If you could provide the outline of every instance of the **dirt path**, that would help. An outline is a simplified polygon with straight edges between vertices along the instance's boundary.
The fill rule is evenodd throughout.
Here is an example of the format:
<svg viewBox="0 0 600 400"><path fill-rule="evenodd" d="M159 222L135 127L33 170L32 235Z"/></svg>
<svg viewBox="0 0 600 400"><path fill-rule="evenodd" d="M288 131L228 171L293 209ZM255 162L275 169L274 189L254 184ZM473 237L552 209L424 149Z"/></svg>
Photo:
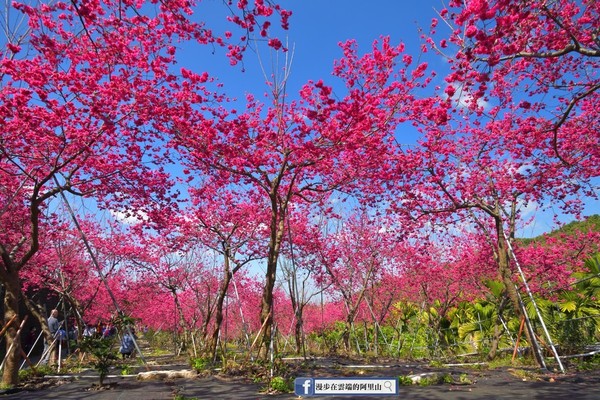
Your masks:
<svg viewBox="0 0 600 400"><path fill-rule="evenodd" d="M367 376L394 377L420 373L441 372L455 377L468 375L471 385L444 384L400 386L397 398L406 399L438 399L451 400L474 399L600 399L600 370L562 374L529 374L528 378L519 377L509 368L490 370L475 370L463 368L432 368L426 365L399 365L389 364L357 366L334 363L314 365L297 372L301 376L338 377ZM213 376L188 379L169 379L142 381L132 377L110 376L106 381L110 388L102 390L91 390L97 378L92 377L93 372L79 374L76 378L65 379L48 378L48 383L52 379L56 380L57 385L33 391L22 390L18 392L1 394L0 399L59 399L74 400L79 399L102 400L124 399L131 400L173 400L177 394L183 399L299 399L295 394L267 394L262 391L262 385L253 383L247 379ZM322 396L307 398L318 399L348 398L357 399L362 398L372 400L375 396L347 397ZM173 365L168 368L185 369L186 365Z"/></svg>

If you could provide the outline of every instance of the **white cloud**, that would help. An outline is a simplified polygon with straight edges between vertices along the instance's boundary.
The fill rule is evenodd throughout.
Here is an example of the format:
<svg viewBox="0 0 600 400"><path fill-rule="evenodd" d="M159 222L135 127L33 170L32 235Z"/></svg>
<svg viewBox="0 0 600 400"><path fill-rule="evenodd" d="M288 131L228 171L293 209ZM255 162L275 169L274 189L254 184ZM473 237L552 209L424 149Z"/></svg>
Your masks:
<svg viewBox="0 0 600 400"><path fill-rule="evenodd" d="M134 214L130 213L126 213L121 211L115 210L109 210L110 214L116 220L124 224L129 225L136 225L149 220L147 214L140 210L136 211Z"/></svg>
<svg viewBox="0 0 600 400"><path fill-rule="evenodd" d="M471 91L466 90L462 87L458 87L454 85L448 85L446 92L446 98L448 98L449 91L452 92L453 87L453 94L451 97L452 102L457 106L461 108L470 108L474 100ZM489 103L482 98L477 98L477 107L484 109L489 109Z"/></svg>

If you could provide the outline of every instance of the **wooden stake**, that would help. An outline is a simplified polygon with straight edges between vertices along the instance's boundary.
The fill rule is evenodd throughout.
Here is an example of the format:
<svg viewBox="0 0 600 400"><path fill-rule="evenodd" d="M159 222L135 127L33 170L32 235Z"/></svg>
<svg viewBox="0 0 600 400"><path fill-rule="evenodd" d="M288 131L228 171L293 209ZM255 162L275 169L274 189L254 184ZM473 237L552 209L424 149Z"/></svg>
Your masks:
<svg viewBox="0 0 600 400"><path fill-rule="evenodd" d="M15 335L15 339L12 342L8 349L0 367L0 371L2 371L6 362L6 361L10 355L12 350L13 349L15 340L20 340L18 339L21 333L21 331L24 326L26 321L27 321L28 315L25 315ZM7 324L3 330L4 331L7 329L10 324Z"/></svg>
<svg viewBox="0 0 600 400"><path fill-rule="evenodd" d="M22 348L20 351L22 356L30 367L31 367L31 369L35 371L35 367L25 352L24 352Z"/></svg>
<svg viewBox="0 0 600 400"><path fill-rule="evenodd" d="M17 314L15 314L10 320L2 329L0 332L0 336L2 336L4 335L6 331L12 323L17 318Z"/></svg>
<svg viewBox="0 0 600 400"><path fill-rule="evenodd" d="M525 319L526 318L522 317L518 334L514 349L512 358L512 362L514 362L518 349L521 335L524 327Z"/></svg>

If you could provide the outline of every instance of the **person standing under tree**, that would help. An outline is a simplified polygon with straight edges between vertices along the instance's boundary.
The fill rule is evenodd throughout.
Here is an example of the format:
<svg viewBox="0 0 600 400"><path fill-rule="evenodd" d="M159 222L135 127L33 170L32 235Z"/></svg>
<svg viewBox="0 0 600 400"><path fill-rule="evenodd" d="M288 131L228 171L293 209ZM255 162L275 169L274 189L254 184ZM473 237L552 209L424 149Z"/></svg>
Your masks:
<svg viewBox="0 0 600 400"><path fill-rule="evenodd" d="M44 359L45 362L50 361L50 365L55 365L58 359L58 349L56 343L57 337L59 333L60 325L58 318L58 309L53 309L50 314L50 316L47 320L49 330L51 335L46 341L44 351L45 355Z"/></svg>
<svg viewBox="0 0 600 400"><path fill-rule="evenodd" d="M125 332L121 341L120 349L119 350L122 355L122 359L129 358L130 358L134 350L134 340L135 334L133 330L132 329L130 334L130 332Z"/></svg>
<svg viewBox="0 0 600 400"><path fill-rule="evenodd" d="M50 316L47 321L48 325L52 338L55 338L58 331L60 327L60 324L58 320L58 310L54 308L51 312Z"/></svg>

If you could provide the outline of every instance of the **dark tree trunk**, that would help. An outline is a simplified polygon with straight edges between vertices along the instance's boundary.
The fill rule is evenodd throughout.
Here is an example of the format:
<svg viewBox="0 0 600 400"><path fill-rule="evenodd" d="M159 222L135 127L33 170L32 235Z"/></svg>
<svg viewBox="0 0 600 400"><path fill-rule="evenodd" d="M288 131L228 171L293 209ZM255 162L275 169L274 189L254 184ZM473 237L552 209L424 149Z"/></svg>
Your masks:
<svg viewBox="0 0 600 400"><path fill-rule="evenodd" d="M217 301L215 307L215 321L211 336L207 342L207 353L213 360L216 356L218 339L222 323L224 318L223 307L224 302L232 276L229 265L229 257L225 256L225 266L223 275L219 290Z"/></svg>
<svg viewBox="0 0 600 400"><path fill-rule="evenodd" d="M273 315L273 293L276 280L277 266L282 242L285 230L285 218L287 207L287 201L279 207L280 201L276 194L272 194L271 199L272 207L270 227L271 237L270 237L266 271L261 306L260 318L262 330L259 334L262 334L261 346L259 350L259 358L267 359L272 339Z"/></svg>
<svg viewBox="0 0 600 400"><path fill-rule="evenodd" d="M518 293L512 276L512 272L510 268L510 262L508 246L504 237L504 233L501 220L497 217L496 221L497 237L497 261L500 274L505 285L508 297L516 312L519 317L523 317L525 312L521 303L520 297ZM532 348L534 356L539 366L543 368L546 366L541 356L537 342L535 338L535 332L532 331L531 324L526 324L525 334L528 343Z"/></svg>
<svg viewBox="0 0 600 400"><path fill-rule="evenodd" d="M3 384L9 386L13 386L19 383L18 375L19 364L21 357L21 348L20 339L17 334L18 329L21 321L18 315L19 307L19 300L21 296L21 290L19 278L17 273L8 273L3 282L5 291L4 294L4 327L12 320L5 334L6 344L6 359L3 374Z"/></svg>

